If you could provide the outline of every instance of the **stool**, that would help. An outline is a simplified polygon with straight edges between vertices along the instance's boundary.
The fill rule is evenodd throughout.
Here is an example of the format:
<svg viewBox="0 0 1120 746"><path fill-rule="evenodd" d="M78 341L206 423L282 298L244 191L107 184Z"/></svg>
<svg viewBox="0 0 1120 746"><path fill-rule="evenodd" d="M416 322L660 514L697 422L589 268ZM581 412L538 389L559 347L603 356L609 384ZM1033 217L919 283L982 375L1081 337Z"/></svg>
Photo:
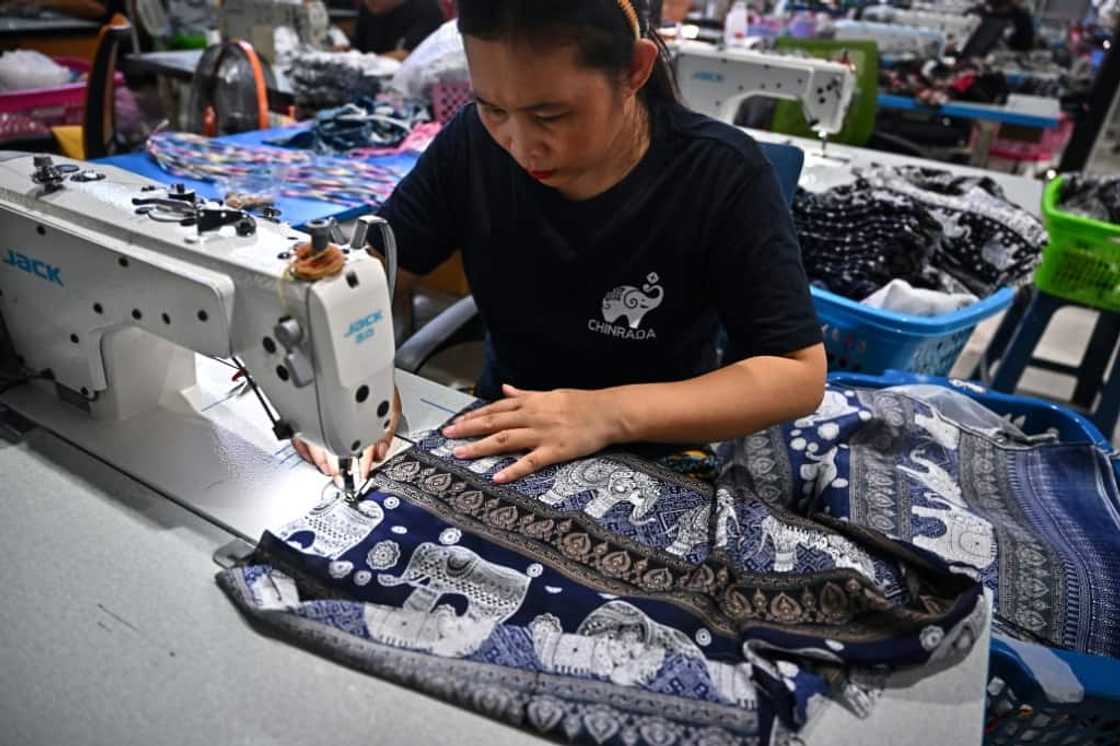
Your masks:
<svg viewBox="0 0 1120 746"><path fill-rule="evenodd" d="M1074 376L1078 380L1071 404L1085 411L1105 436L1111 440L1120 412L1120 365L1116 365L1105 381L1105 373L1120 338L1120 313L1097 309L1048 294L1034 287L1022 289L1005 317L972 375L974 379L983 379L985 372L996 359L1001 363L990 385L993 390L1013 394L1026 366L1030 366ZM1081 365L1070 366L1034 357L1034 351L1055 313L1064 306L1078 306L1100 312ZM1099 394L1100 402L1094 411L1093 405Z"/></svg>

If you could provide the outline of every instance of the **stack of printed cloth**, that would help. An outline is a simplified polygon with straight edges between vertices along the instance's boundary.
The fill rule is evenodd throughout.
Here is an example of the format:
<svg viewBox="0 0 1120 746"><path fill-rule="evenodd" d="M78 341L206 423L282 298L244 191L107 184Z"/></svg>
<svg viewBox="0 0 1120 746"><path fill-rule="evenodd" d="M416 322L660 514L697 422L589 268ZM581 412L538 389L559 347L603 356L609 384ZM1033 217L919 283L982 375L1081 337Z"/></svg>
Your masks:
<svg viewBox="0 0 1120 746"><path fill-rule="evenodd" d="M914 287L955 295L988 296L1001 286L1016 286L1029 279L1049 238L1039 219L1007 200L1000 186L988 177L958 176L946 171L917 167L875 166L856 170L856 181L815 194L799 188L792 210L807 273L814 284L848 298L863 301L898 279Z"/></svg>

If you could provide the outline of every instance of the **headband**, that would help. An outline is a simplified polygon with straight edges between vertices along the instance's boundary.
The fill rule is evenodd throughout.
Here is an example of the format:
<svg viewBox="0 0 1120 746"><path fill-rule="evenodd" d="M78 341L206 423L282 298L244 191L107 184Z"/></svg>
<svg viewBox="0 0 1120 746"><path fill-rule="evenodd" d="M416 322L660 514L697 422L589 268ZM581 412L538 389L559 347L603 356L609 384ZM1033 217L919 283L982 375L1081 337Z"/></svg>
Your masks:
<svg viewBox="0 0 1120 746"><path fill-rule="evenodd" d="M641 39L641 33L639 19L631 0L617 0L619 7L628 20L629 24L633 29L636 39Z"/></svg>

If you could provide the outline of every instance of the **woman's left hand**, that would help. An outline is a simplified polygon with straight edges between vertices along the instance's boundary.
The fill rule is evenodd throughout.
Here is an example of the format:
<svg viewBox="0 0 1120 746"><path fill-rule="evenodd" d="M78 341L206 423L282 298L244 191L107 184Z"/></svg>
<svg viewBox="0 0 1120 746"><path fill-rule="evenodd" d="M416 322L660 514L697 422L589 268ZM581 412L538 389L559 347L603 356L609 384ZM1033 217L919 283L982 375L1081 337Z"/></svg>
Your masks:
<svg viewBox="0 0 1120 746"><path fill-rule="evenodd" d="M494 482L506 483L528 475L546 466L592 454L617 441L620 430L609 392L563 389L546 392L525 391L504 384L502 388L506 398L463 415L442 430L448 438L481 437L478 441L455 449L452 454L457 458L470 460L515 452L528 452L515 463L495 475Z"/></svg>

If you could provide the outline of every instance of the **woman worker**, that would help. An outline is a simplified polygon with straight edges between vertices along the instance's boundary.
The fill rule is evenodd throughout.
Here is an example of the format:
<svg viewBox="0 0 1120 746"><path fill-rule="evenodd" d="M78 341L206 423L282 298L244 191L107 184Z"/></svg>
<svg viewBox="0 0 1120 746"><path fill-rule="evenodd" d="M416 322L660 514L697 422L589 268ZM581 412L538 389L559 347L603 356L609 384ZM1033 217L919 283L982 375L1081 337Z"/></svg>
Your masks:
<svg viewBox="0 0 1120 746"><path fill-rule="evenodd" d="M646 0L459 0L459 16L476 100L449 122L380 211L396 233L404 288L461 249L467 279L488 332L485 368L475 394L493 402L458 419L443 431L449 438L479 438L454 452L460 459L516 453L521 456L493 478L500 484L619 443L707 443L743 435L813 412L823 395L827 363L793 227L772 167L753 140L740 130L688 110L678 103L665 48L645 23ZM328 454L298 443L299 452L329 474L337 468ZM376 445L362 461L362 473L388 452L389 440ZM729 339L720 363L715 342L721 323Z"/></svg>

